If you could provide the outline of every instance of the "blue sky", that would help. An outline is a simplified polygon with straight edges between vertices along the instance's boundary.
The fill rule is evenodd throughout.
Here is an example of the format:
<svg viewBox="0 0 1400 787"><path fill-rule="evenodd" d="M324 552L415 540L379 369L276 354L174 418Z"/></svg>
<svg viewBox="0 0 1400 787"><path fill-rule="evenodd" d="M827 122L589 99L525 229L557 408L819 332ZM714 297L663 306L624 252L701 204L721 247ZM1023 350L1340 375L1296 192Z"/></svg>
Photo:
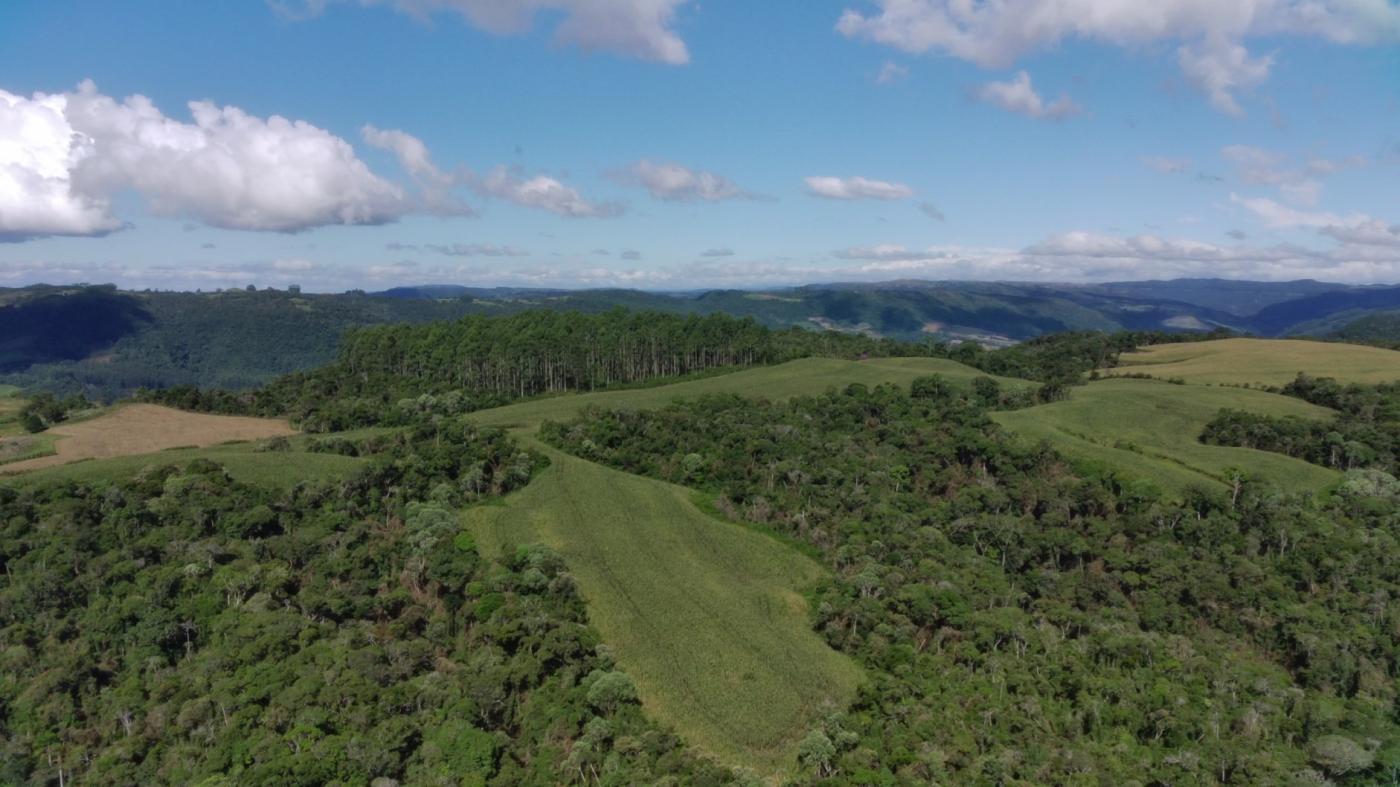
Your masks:
<svg viewBox="0 0 1400 787"><path fill-rule="evenodd" d="M755 3L660 0L338 0L90 1L15 1L0 9L0 286L80 280L178 288L300 284L316 291L429 282L517 286L756 287L819 281L909 278L1086 281L1200 276L1400 282L1400 7L1389 0L1241 0L1237 3L1014 0L962 14L953 0L777 0Z"/></svg>

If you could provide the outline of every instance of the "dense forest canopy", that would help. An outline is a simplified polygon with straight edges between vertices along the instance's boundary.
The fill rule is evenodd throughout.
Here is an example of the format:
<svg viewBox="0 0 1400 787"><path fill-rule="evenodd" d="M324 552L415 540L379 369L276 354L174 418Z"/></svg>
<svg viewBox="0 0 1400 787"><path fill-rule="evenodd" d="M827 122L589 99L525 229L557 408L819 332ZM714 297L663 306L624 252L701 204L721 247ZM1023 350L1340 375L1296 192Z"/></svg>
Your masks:
<svg viewBox="0 0 1400 787"><path fill-rule="evenodd" d="M503 433L471 426L469 412L523 398L666 382L799 358L926 354L1041 383L1037 391L1009 391L987 376L959 386L932 376L904 388L855 386L782 402L723 394L640 412L592 410L541 430L544 441L586 460L696 489L716 515L768 531L814 556L831 572L809 595L814 630L860 665L867 679L851 708L831 708L802 737L791 765L798 784L1393 784L1400 776L1400 487L1395 477L1400 387L1301 377L1278 391L1338 411L1333 421L1305 423L1225 411L1205 430L1204 440L1275 450L1346 471L1338 489L1317 498L1271 487L1238 470L1225 486L1168 497L1143 480L1070 463L1049 447L1012 439L988 413L1066 397L1134 348L1182 338L1166 332L1064 333L998 349L765 327L750 319L609 310L590 314L534 310L506 316L353 330L331 364L244 392L181 387L144 393L145 398L195 410L289 416L309 432L389 427L309 440L309 449L363 458L366 467L342 479L277 489L239 483L211 461L152 467L129 479L0 489L0 783L369 784L725 784L748 779L713 762L643 716L635 686L596 634L563 559L540 545L497 557L480 554L457 514L530 484L545 460ZM44 426L65 416L64 400L41 396L33 412Z"/></svg>
<svg viewBox="0 0 1400 787"><path fill-rule="evenodd" d="M600 773L617 783L726 783L725 771L688 754L675 738L643 719L630 678L618 670L590 627L566 567L548 549L532 546L494 562L480 556L453 509L497 497L528 482L540 460L497 432L481 432L459 420L432 419L375 446L371 465L341 483L299 485L282 493L237 483L211 461L153 468L129 481L17 491L0 486L0 642L0 784L366 785L377 778L422 785L595 783Z"/></svg>
<svg viewBox="0 0 1400 787"><path fill-rule="evenodd" d="M1400 483L1385 473L1354 472L1335 498L1293 497L1240 476L1228 494L1198 490L1179 503L1111 475L1079 475L1046 447L1022 446L999 431L976 400L935 379L901 389L859 387L779 404L724 395L648 412L592 411L580 420L546 427L546 439L571 452L625 470L703 489L730 518L763 525L816 548L834 577L817 591L815 624L833 646L860 660L872 681L846 716L810 732L802 757L812 773L838 783L1099 784L1177 784L1392 783L1400 774L1400 721L1396 715L1400 666Z"/></svg>
<svg viewBox="0 0 1400 787"><path fill-rule="evenodd" d="M694 375L775 363L816 355L847 358L898 355L924 355L939 351L934 344L917 345L856 335L791 329L776 332L752 321L717 314L700 317L615 309L596 314L534 310L504 317L474 317L420 326L392 325L363 328L349 332L335 362L314 371L286 376L254 392L205 391L188 387L141 392L139 398L197 410L268 415L289 415L308 431L324 431L399 421L408 412L425 409L451 415L496 406L524 397L636 385Z"/></svg>

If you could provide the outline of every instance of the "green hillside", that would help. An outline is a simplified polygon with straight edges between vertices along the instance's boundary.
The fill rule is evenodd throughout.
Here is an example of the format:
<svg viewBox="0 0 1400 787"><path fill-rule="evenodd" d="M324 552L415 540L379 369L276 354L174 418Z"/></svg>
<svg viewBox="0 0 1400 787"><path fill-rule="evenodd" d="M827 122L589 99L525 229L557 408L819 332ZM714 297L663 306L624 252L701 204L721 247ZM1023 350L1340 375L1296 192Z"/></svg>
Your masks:
<svg viewBox="0 0 1400 787"><path fill-rule="evenodd" d="M1119 371L1130 373L1145 373L1160 379L1179 378L1191 383L1266 386L1281 386L1291 381L1301 372L1317 377L1332 377L1344 383L1380 383L1400 380L1400 352L1361 345L1294 340L1240 338L1205 342L1161 344L1119 357Z"/></svg>
<svg viewBox="0 0 1400 787"><path fill-rule="evenodd" d="M1256 475L1289 490L1319 491L1340 480L1339 473L1279 454L1247 449L1204 445L1198 441L1203 428L1224 407L1262 414L1327 419L1332 412L1292 398L1247 389L1168 384L1158 380L1108 379L1074 389L1069 400L1017 411L993 413L994 420L1016 433L1032 440L1045 440L1069 457L1094 462L1129 477L1150 481L1166 491L1179 494L1191 485L1225 486L1233 469Z"/></svg>

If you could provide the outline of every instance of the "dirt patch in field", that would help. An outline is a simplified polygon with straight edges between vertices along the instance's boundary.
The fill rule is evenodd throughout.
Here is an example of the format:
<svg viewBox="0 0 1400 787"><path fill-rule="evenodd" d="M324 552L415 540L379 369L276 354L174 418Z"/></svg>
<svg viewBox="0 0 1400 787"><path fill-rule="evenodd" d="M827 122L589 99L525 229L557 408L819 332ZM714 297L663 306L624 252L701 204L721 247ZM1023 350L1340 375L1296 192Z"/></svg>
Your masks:
<svg viewBox="0 0 1400 787"><path fill-rule="evenodd" d="M156 452L170 448L196 446L203 447L234 440L253 440L297 433L286 421L277 420L192 413L154 405L136 404L123 407L108 414L84 422L53 427L46 433L56 437L55 454L0 466L0 473L12 473L38 469L85 459L97 459Z"/></svg>

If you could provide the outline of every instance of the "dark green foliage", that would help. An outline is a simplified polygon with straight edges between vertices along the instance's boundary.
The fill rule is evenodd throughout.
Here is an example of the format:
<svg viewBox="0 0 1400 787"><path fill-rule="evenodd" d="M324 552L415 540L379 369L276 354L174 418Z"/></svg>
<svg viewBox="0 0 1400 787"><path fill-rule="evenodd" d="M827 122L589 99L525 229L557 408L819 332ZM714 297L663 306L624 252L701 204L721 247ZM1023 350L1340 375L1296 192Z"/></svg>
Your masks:
<svg viewBox="0 0 1400 787"><path fill-rule="evenodd" d="M280 492L239 484L209 460L152 469L124 483L0 492L0 783L10 785L105 784L368 784L379 777L413 785L566 784L722 783L725 772L698 760L642 717L629 682L600 647L562 560L542 547L528 547L504 563L489 564L461 534L456 506L504 493L527 483L536 461L498 432L481 432L457 419L437 419L384 444L363 472L342 482Z"/></svg>
<svg viewBox="0 0 1400 787"><path fill-rule="evenodd" d="M1393 479L1356 477L1334 500L1295 499L1241 476L1229 494L1198 490L1180 504L1111 476L1079 477L1046 447L1024 447L1002 434L975 400L928 379L905 394L895 387L863 388L776 404L720 395L651 412L591 411L576 423L547 425L543 433L555 445L622 469L707 490L718 510L813 545L835 575L814 596L815 625L831 644L859 659L870 681L855 705L803 739L799 760L812 776L852 784L1284 784L1296 779L1386 783L1400 773L1400 684L1400 530Z"/></svg>
<svg viewBox="0 0 1400 787"><path fill-rule="evenodd" d="M1400 349L1400 310L1374 313L1358 318L1331 334L1329 338L1350 342L1356 342Z"/></svg>
<svg viewBox="0 0 1400 787"><path fill-rule="evenodd" d="M19 418L26 431L33 433L40 432L67 419L71 413L94 407L83 395L73 395L60 399L51 393L41 392L30 398L19 412Z"/></svg>
<svg viewBox="0 0 1400 787"><path fill-rule="evenodd" d="M1129 331L1112 333L1092 332L1059 333L1036 338L1011 347L988 351L975 344L964 343L945 351L947 357L998 376L1015 377L1062 385L1078 384L1090 371L1117 366L1119 355L1143 346L1188 341L1206 341L1230 337L1229 331L1218 330L1208 333L1186 334L1156 331Z"/></svg>
<svg viewBox="0 0 1400 787"><path fill-rule="evenodd" d="M152 317L140 300L110 286L66 288L39 286L20 291L21 297L0 292L0 323L0 373L22 371L36 364L82 359L110 346L119 339L133 333L151 321Z"/></svg>
<svg viewBox="0 0 1400 787"><path fill-rule="evenodd" d="M336 362L312 372L290 375L254 392L236 393L182 387L138 393L138 399L199 411L290 416L306 431L336 431L372 424L396 424L427 415L454 416L531 396L634 386L817 355L854 358L876 355L914 355L930 353L932 348L858 336L800 330L773 331L748 320L718 315L685 317L616 309L601 313L531 311L505 317L466 317L459 321L421 326L397 325L366 328L348 333Z"/></svg>
<svg viewBox="0 0 1400 787"><path fill-rule="evenodd" d="M1400 472L1400 383L1372 385L1343 385L1330 378L1316 378L1302 373L1279 392L1340 411L1331 421L1276 417L1225 409L1205 427L1200 440L1209 444L1251 448L1281 453L1334 469L1376 468L1393 475Z"/></svg>

